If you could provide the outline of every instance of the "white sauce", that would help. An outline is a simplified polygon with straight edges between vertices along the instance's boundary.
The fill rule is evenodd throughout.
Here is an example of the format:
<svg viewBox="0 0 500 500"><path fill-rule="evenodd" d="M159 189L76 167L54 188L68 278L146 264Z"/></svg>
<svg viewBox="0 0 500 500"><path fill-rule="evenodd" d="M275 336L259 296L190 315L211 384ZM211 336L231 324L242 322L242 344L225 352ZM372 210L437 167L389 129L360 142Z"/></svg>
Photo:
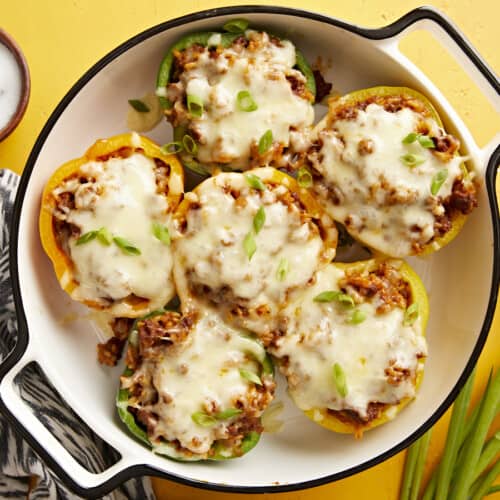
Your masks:
<svg viewBox="0 0 500 500"><path fill-rule="evenodd" d="M430 150L423 147L416 141L411 144L403 144L402 140L410 133L416 131L418 122L422 120L422 116L407 108L394 113L386 111L378 104L370 104L365 111L359 110L356 119L335 121L332 129L318 132L324 143L317 158L313 160L314 166L324 177L327 185L334 186L341 199L339 204L327 203L326 208L332 217L344 223L350 218L349 232L370 246L388 255L399 257L412 254L412 243L423 245L433 238L435 215L444 210L438 198L431 195L431 186L434 175L443 168L448 169L448 177L440 189L437 196L444 199L451 193L454 180L461 176L461 157L455 157L445 163L439 160ZM400 158L409 153L422 156L426 162L412 168L405 165ZM359 141L370 139L373 144L373 152L363 155L358 152ZM398 201L391 204L386 198L391 190ZM437 132L438 126L434 121L427 119L432 131ZM434 212L429 202L430 198L434 198Z"/></svg>
<svg viewBox="0 0 500 500"><path fill-rule="evenodd" d="M17 62L12 52L4 45L0 42L0 130L4 128L9 122L15 113L19 104L21 97L22 84L21 73Z"/></svg>
<svg viewBox="0 0 500 500"><path fill-rule="evenodd" d="M260 196L257 191L250 188L243 174L235 173L222 173L205 181L195 189L201 208L187 211L187 229L186 234L174 236L176 265L174 271L180 297L184 301L186 292L182 284L188 279L208 286L214 291L228 286L240 303L251 309L264 304L274 309L286 299L286 294L291 288L305 286L319 265L324 243L315 227L301 221L298 209L291 210L277 198L277 193L286 193L286 188L281 186L273 190L267 189ZM265 212L265 222L260 232L254 236L256 250L250 261L242 242L253 227L253 219L261 206ZM224 191L224 185L237 190L246 201L246 206L239 206L231 194ZM287 261L289 270L282 281L278 277L278 268L283 258ZM262 178L273 173L272 167L253 171ZM268 327L266 318L252 326L257 330ZM191 270L193 274L187 278L185 273Z"/></svg>
<svg viewBox="0 0 500 500"><path fill-rule="evenodd" d="M155 434L171 441L178 439L182 447L186 448L196 453L207 453L215 440L227 438L227 427L235 418L218 421L216 425L204 427L194 422L191 416L197 412L212 413L211 408L215 405L218 412L236 407L236 401L247 402L249 390L254 384L241 376L240 369L244 368L257 374L261 373L259 363L265 358L265 351L259 343L244 336L221 321L216 314L206 311L189 333L186 341L177 347L167 349L160 363L147 362L140 370L147 373L154 372L153 381L159 395L159 401L166 399L171 402L154 405L159 415L159 422L155 429Z"/></svg>
<svg viewBox="0 0 500 500"><path fill-rule="evenodd" d="M290 128L300 129L311 125L314 118L313 106L310 102L294 94L285 76L292 74L303 82L304 76L297 70L292 69L296 61L295 48L291 42L283 40L280 48L270 42L268 35L252 31L247 31L247 37L264 45L257 50L244 49L239 53L231 48L226 49L216 58L210 57L208 49L204 51L193 67L182 73L180 80L188 95L192 94L202 99L205 113L199 118L193 118L189 126L200 136L197 158L202 163L230 163L233 168L247 168L252 144L256 145L267 130L272 130L273 140L286 146L290 145ZM246 112L239 109L236 95L243 90L248 90L259 108L254 111ZM216 39L212 36L211 43L215 43Z"/></svg>
<svg viewBox="0 0 500 500"><path fill-rule="evenodd" d="M333 264L317 273L317 283L297 296L281 314L288 319L287 332L278 342L278 347L271 353L279 357L288 356L290 364L288 370L289 392L299 408L305 410L329 408L335 410L351 409L366 417L367 404L371 401L394 404L407 397L413 397L415 393L414 380L418 365L417 354L426 354L426 344L422 331L421 319L417 318L413 326L403 326L404 311L396 307L387 313L377 314L375 305L367 301L355 307L366 314L366 318L362 323L355 325L348 323L353 309L346 308L337 302L320 303L313 300L319 293L329 290L339 290L338 283L344 276L344 272ZM412 376L398 385L389 384L384 370L389 367L392 359L398 367L410 370ZM333 367L336 362L341 366L346 376L347 395L343 398L337 390L333 374Z"/></svg>
<svg viewBox="0 0 500 500"><path fill-rule="evenodd" d="M82 234L104 227L114 236L122 237L140 250L141 255L126 255L115 243L105 246L96 239L77 246L75 238L70 238L69 245L71 258L75 265L75 278L79 284L72 295L77 300L98 300L102 298L110 298L117 301L133 294L150 300L150 309L162 307L173 297L174 290L171 278L172 260L170 248L156 238L152 231L153 221L168 227L169 221L167 199L156 192L155 165L151 159L137 153L127 158L112 158L105 162L90 162L80 167L82 173L95 179L95 183L79 184L78 180L67 182L54 192L74 191L76 209L67 213L66 220L80 228Z"/></svg>

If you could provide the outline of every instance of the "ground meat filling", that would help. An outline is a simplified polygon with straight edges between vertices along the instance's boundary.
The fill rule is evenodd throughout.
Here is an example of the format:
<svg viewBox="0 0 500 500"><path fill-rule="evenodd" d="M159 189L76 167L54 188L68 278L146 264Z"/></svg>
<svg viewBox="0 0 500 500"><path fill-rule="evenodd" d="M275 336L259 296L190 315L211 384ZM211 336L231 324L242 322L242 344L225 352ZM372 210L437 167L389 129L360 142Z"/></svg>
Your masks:
<svg viewBox="0 0 500 500"><path fill-rule="evenodd" d="M383 262L375 269L368 273L356 271L347 271L345 278L340 281L339 285L344 292L352 296L357 301L372 300L377 296L377 313L380 314L386 313L396 307L406 309L411 302L411 289L409 284L393 266L386 262Z"/></svg>
<svg viewBox="0 0 500 500"><path fill-rule="evenodd" d="M167 441L185 458L196 457L197 453L181 444L180 440L167 440L163 432L170 424L162 421L162 406L173 404L174 397L157 387L158 379L157 371L164 371L175 365L174 361L185 346L189 344L189 337L194 334L199 315L195 312L185 315L171 311L138 321L136 325L136 335L129 338L129 345L126 358L126 366L133 374L121 376L121 386L129 391L129 410L146 430L151 443L156 444ZM235 455L242 454L241 445L250 432L262 433L263 429L260 418L261 414L273 398L275 383L271 378L262 377L262 385L252 384L245 395L233 401L233 407L241 412L235 417L230 419L223 428L215 430L216 441L227 449L231 449ZM205 400L204 409L207 416L215 415L222 410L215 401ZM179 374L184 375L194 368L187 364L180 364L175 368ZM202 458L212 458L217 450L213 445ZM192 442L193 447L199 446L200 442L195 436ZM191 414L184 417L191 422Z"/></svg>
<svg viewBox="0 0 500 500"><path fill-rule="evenodd" d="M110 324L113 334L113 336L104 343L99 343L97 346L98 363L114 367L121 358L130 330L133 324L134 320L129 318L114 318Z"/></svg>
<svg viewBox="0 0 500 500"><path fill-rule="evenodd" d="M344 410L336 411L338 410L327 409L327 413L335 417L342 422L355 427L360 431L368 424L377 419L382 415L384 411L388 409L390 405L384 403L374 402L370 402L367 408L367 415L365 419L355 411L351 410Z"/></svg>

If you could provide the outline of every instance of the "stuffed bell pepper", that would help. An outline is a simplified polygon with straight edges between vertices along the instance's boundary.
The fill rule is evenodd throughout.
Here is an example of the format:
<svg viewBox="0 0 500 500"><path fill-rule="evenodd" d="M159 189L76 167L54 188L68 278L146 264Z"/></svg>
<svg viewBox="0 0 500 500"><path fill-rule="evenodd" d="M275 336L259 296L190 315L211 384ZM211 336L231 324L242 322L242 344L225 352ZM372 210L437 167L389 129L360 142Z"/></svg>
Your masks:
<svg viewBox="0 0 500 500"><path fill-rule="evenodd" d="M255 339L226 325L214 311L199 310L183 316L174 311L160 311L137 321L130 332L126 372L122 376L117 402L119 416L131 433L153 449L155 453L182 461L223 460L242 456L256 445L263 430L261 419L262 414L273 398L275 386L272 363L261 344Z"/></svg>
<svg viewBox="0 0 500 500"><path fill-rule="evenodd" d="M414 398L423 374L423 365L427 350L424 334L428 315L428 304L425 288L416 274L405 261L379 258L347 264L334 263L318 272L313 286L292 296L289 305L281 314L281 325L267 346L269 352L275 356L282 372L287 378L289 394L300 409L315 422L335 432L352 433L359 437L366 431L395 417L402 407Z"/></svg>
<svg viewBox="0 0 500 500"><path fill-rule="evenodd" d="M463 157L458 155L459 141L443 129L440 117L430 102L421 94L411 89L402 87L377 87L354 92L330 101L328 114L317 126L313 135L315 141L308 156L315 179L314 189L328 213L336 220L344 224L351 235L367 246L381 253L395 257L427 254L439 249L448 243L458 234L467 216L477 204L477 186L473 173L465 166Z"/></svg>
<svg viewBox="0 0 500 500"><path fill-rule="evenodd" d="M157 80L157 94L165 108L166 117L174 127L174 142L169 145L173 151L179 152L184 165L202 174L211 173L215 170L244 170L264 165L283 166L286 162L286 151L293 142L301 141L306 129L312 124L314 117L315 82L313 73L302 55L291 42L263 31L248 29L248 21L239 19L226 23L222 32L193 33L182 38L169 49L159 69Z"/></svg>
<svg viewBox="0 0 500 500"><path fill-rule="evenodd" d="M265 167L242 173L230 172L222 173L207 179L186 195L175 214L175 230L172 234L175 264L174 275L183 312L188 312L192 307L197 308L200 301L218 308L231 323L263 335L271 330L279 309L285 305L289 294L293 289L308 287L316 270L334 259L337 240L337 231L334 223L321 209L307 190L299 186L295 179L271 167Z"/></svg>
<svg viewBox="0 0 500 500"><path fill-rule="evenodd" d="M158 146L146 138L133 133L98 141L81 158L67 162L55 171L47 183L43 193L39 227L43 248L51 260L60 285L72 298L92 308L107 312L114 316L137 317L165 305L175 294L172 278L172 261L169 226L172 214L181 199L183 191L183 170L175 155L164 155Z"/></svg>

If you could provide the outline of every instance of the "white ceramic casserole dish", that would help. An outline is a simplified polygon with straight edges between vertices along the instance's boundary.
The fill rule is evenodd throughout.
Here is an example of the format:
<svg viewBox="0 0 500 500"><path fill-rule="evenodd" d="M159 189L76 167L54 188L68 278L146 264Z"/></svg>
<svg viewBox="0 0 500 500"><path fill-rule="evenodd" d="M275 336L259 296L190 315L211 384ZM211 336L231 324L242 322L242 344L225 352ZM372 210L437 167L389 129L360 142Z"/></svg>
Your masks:
<svg viewBox="0 0 500 500"><path fill-rule="evenodd" d="M131 476L153 474L193 486L224 491L257 493L290 491L315 486L340 479L381 462L409 445L430 427L451 404L475 364L486 339L496 305L499 277L500 237L494 183L500 152L498 137L482 150L478 147L462 121L433 83L397 49L402 34L418 28L430 31L447 44L491 101L498 107L499 82L458 30L437 12L428 8L416 9L388 27L368 30L314 13L278 7L238 6L201 12L163 23L135 36L104 57L78 81L59 104L39 136L25 168L17 196L11 240L11 269L19 327L19 342L0 368L0 408L48 464L80 495L100 497ZM37 224L41 191L55 167L83 153L95 140L125 131L126 100L152 91L158 66L168 47L185 33L219 28L228 18L245 17L254 25L288 35L311 62L319 55L334 61L325 76L342 92L378 85L408 86L419 90L435 104L449 131L461 138L463 154L467 154L481 182L479 206L454 242L431 257L408 259L422 278L429 294L431 314L428 329L429 355L419 396L393 421L365 434L362 440L328 432L305 418L286 396L282 379L277 399L284 402L284 426L280 433L264 435L257 448L241 459L222 463L179 463L155 455L128 434L116 415L114 402L121 365L112 370L96 364L95 339L85 311L67 297L58 284L39 241ZM118 451L122 459L105 471L94 475L77 463L27 407L18 394L14 378L31 361L36 361L71 408L103 439ZM170 127L164 122L148 135L162 144L170 140ZM75 322L62 321L70 313L78 318Z"/></svg>

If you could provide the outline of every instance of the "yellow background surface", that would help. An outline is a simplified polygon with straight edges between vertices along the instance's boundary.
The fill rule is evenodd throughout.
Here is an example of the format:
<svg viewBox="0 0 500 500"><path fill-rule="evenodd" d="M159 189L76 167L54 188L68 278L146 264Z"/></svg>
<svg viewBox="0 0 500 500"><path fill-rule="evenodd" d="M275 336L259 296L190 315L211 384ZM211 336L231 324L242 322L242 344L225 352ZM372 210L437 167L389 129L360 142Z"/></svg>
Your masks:
<svg viewBox="0 0 500 500"><path fill-rule="evenodd" d="M0 166L21 172L31 149L43 125L59 101L78 78L96 61L116 46L135 34L151 26L175 17L211 7L242 4L238 2L211 0L184 0L180 2L165 0L0 0L0 25L18 41L27 57L31 72L32 86L31 98L26 115L20 125L10 137L0 144ZM413 35L402 44L402 50L418 64L442 90L467 124L480 145L484 145L500 128L500 119L481 94L462 73L441 47L428 37ZM324 499L397 499L405 455L404 451L381 464L357 475L332 484L300 492L251 496L202 491L161 480L154 481L158 497L171 500L184 499L224 499L228 500L258 498L317 500ZM500 70L500 52L498 48L498 20L500 16L500 3L496 0L441 0L427 2L448 15L466 35L497 74ZM367 27L378 27L390 23L411 9L420 6L418 1L386 0L312 0L308 3L291 0L262 1L253 3L279 5L309 9ZM489 338L480 359L474 394L475 400L483 387L491 366L500 366L500 314L498 309ZM440 456L449 419L448 413L436 424L426 469L428 473ZM500 498L499 494L488 498ZM498 419L495 428L500 426Z"/></svg>

